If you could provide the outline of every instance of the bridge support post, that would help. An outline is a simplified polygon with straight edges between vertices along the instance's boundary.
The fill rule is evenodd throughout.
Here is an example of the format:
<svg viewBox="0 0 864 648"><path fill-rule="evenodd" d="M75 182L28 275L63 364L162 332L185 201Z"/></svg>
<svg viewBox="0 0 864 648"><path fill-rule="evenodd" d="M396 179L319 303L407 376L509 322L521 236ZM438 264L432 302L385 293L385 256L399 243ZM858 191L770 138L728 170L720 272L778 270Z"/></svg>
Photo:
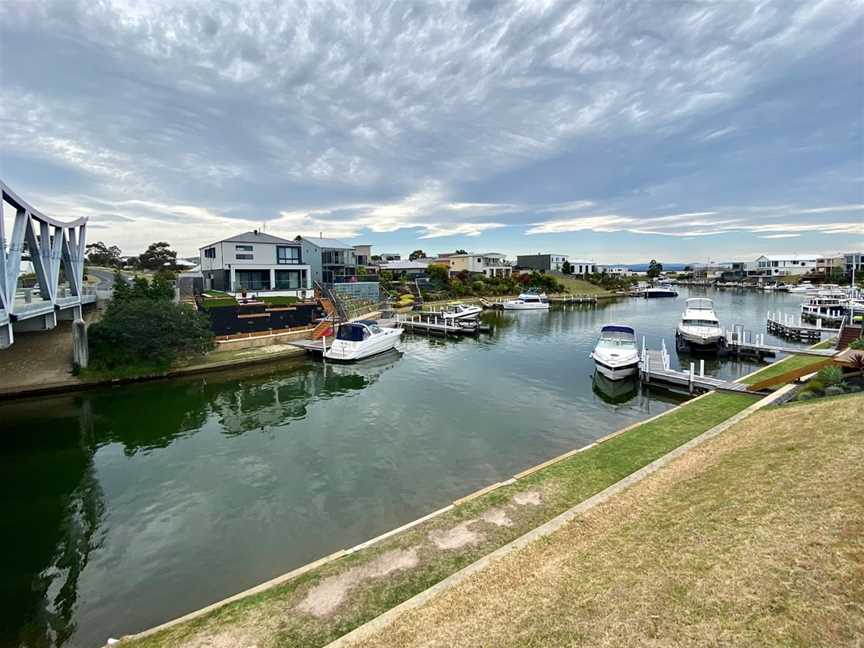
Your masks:
<svg viewBox="0 0 864 648"><path fill-rule="evenodd" d="M78 311L79 318L74 320L72 325L73 341L73 363L76 368L80 369L87 368L89 360L88 335L86 322L80 318L80 307Z"/></svg>
<svg viewBox="0 0 864 648"><path fill-rule="evenodd" d="M12 322L0 325L0 349L5 349L10 347L14 339L13 333Z"/></svg>
<svg viewBox="0 0 864 648"><path fill-rule="evenodd" d="M50 330L55 328L57 323L57 318L55 310L35 317L20 320L15 323L15 330L21 332Z"/></svg>

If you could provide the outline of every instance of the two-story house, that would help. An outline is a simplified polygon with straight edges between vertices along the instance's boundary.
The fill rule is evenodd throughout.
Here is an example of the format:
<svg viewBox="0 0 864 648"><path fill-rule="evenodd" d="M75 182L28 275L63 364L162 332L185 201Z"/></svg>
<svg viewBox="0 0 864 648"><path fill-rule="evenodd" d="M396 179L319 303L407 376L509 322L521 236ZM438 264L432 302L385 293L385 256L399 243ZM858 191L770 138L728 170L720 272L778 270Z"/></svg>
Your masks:
<svg viewBox="0 0 864 648"><path fill-rule="evenodd" d="M356 252L354 247L333 239L297 236L295 240L300 244L303 257L310 266L313 280L327 284L345 282L356 280L357 268Z"/></svg>
<svg viewBox="0 0 864 648"><path fill-rule="evenodd" d="M543 254L539 253L532 255L517 255L516 267L543 271L563 272L563 264L568 260L568 256L563 254Z"/></svg>
<svg viewBox="0 0 864 648"><path fill-rule="evenodd" d="M807 274L815 270L818 259L818 255L764 255L756 258L756 264L759 275L766 277L772 277Z"/></svg>
<svg viewBox="0 0 864 648"><path fill-rule="evenodd" d="M199 249L200 266L204 279L204 290L220 290L233 293L266 291L303 297L306 291L312 289L312 274L310 265L304 263L300 243L254 230L210 244Z"/></svg>
<svg viewBox="0 0 864 648"><path fill-rule="evenodd" d="M456 253L439 255L439 258L449 264L450 275L465 271L472 273L482 274L488 277L508 277L512 272L512 266L506 259L505 254L490 252L485 253L468 253L462 254Z"/></svg>

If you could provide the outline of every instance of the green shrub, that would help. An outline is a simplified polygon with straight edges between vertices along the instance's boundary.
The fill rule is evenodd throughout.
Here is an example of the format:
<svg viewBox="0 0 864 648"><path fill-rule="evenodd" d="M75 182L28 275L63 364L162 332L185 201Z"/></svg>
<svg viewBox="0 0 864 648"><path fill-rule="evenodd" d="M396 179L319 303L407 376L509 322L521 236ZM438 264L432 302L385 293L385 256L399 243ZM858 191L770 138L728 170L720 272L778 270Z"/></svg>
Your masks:
<svg viewBox="0 0 864 648"><path fill-rule="evenodd" d="M807 382L805 386L801 390L802 393L809 392L820 394L824 391L825 384L817 378Z"/></svg>
<svg viewBox="0 0 864 648"><path fill-rule="evenodd" d="M188 305L179 305L167 300L131 299L110 304L102 320L90 327L89 338L91 365L98 370L112 370L130 366L148 366L155 370L166 370L178 357L205 353L214 347L213 335L207 318Z"/></svg>
<svg viewBox="0 0 864 648"><path fill-rule="evenodd" d="M823 367L818 373L816 379L825 386L829 386L838 385L843 382L843 372L839 367L833 366Z"/></svg>
<svg viewBox="0 0 864 648"><path fill-rule="evenodd" d="M864 350L864 338L859 338L850 343L849 348L856 350Z"/></svg>

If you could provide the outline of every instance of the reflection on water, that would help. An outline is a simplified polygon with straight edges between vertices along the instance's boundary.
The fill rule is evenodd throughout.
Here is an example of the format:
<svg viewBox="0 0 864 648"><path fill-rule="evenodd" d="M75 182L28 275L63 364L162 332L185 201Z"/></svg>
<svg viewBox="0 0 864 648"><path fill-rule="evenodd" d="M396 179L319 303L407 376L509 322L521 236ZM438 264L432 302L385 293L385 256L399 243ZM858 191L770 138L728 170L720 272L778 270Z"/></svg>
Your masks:
<svg viewBox="0 0 864 648"><path fill-rule="evenodd" d="M349 546L420 516L464 494L673 406L681 400L642 389L635 380L612 382L595 375L589 355L601 325L613 321L627 321L656 348L665 336L668 347L686 294L679 300L630 300L536 312L485 314L495 327L495 336L451 341L405 335L401 353L386 354L355 365L336 365L303 359L282 365L93 391L0 405L0 495L5 527L0 542L6 561L0 586L0 646L101 646L107 637L141 630L217 600L333 551ZM782 309L776 297L715 296L720 316L756 331L766 311ZM705 371L733 378L753 369L753 362L708 360Z"/></svg>
<svg viewBox="0 0 864 648"><path fill-rule="evenodd" d="M634 376L619 380L611 380L599 372L595 372L593 382L593 390L603 401L612 405L619 405L627 402L636 397L639 393L640 384L638 378Z"/></svg>

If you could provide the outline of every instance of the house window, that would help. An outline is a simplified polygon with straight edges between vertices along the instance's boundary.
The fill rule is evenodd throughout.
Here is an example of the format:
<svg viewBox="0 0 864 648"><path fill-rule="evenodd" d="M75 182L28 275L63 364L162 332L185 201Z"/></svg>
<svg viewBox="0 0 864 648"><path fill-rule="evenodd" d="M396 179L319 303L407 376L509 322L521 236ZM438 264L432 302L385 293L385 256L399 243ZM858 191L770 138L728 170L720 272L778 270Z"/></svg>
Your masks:
<svg viewBox="0 0 864 648"><path fill-rule="evenodd" d="M235 258L238 260L254 260L253 248L254 249L252 245L235 245Z"/></svg>
<svg viewBox="0 0 864 648"><path fill-rule="evenodd" d="M288 264L300 264L300 251L299 247L289 246L277 246L276 250L277 254L277 264L287 265Z"/></svg>
<svg viewBox="0 0 864 648"><path fill-rule="evenodd" d="M216 254L215 253L215 248L208 248L204 250L204 257L207 258L215 258Z"/></svg>

